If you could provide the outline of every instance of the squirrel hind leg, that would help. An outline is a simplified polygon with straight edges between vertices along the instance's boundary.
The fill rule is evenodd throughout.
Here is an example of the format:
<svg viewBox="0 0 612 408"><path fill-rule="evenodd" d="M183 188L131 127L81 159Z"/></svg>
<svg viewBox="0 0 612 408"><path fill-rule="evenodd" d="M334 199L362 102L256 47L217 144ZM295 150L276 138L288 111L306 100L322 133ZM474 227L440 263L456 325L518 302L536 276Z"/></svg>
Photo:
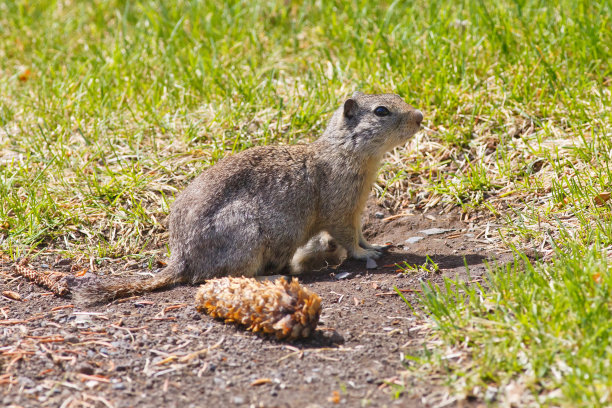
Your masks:
<svg viewBox="0 0 612 408"><path fill-rule="evenodd" d="M347 257L347 250L339 244L328 232L323 231L313 237L304 245L298 248L292 258L290 265L290 273L294 275L309 271L323 269L330 266L339 266Z"/></svg>

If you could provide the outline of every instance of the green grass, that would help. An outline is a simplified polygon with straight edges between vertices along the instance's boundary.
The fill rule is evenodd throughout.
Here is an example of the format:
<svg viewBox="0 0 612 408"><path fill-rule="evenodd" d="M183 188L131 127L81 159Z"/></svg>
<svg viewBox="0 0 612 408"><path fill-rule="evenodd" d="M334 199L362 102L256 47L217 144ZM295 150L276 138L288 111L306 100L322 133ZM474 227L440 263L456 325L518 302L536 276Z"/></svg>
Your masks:
<svg viewBox="0 0 612 408"><path fill-rule="evenodd" d="M610 351L606 335L610 320L608 250L612 241L611 204L595 198L612 190L612 91L612 6L610 1L430 1L404 2L354 1L298 2L270 1L18 1L0 2L0 252L11 257L54 253L101 262L107 258L151 258L167 254L164 220L176 193L201 171L229 153L256 145L314 140L322 132L330 111L355 90L398 93L425 113L425 128L408 146L389 157L375 190L391 208L484 210L504 226L494 238L501 248L536 249L544 255L541 263L494 271L487 287L441 290L432 289L424 300L425 309L436 326L437 338L450 348L463 343L472 363L447 366L449 382L458 393L476 393L485 386L502 389L513 382L525 385L533 401L568 406L610 405ZM432 372L447 364L437 353L419 357Z"/></svg>
<svg viewBox="0 0 612 408"><path fill-rule="evenodd" d="M485 286L447 280L443 291L430 285L424 287L423 303L434 324L436 336L453 349L449 354L448 349L431 353L417 353L409 358L414 372L423 371L423 366L434 367L448 374L447 383L454 391L484 397L487 389L494 389L489 401L508 401L508 390L515 389L518 406L536 405L555 406L609 406L611 401L612 379L610 364L612 353L612 341L611 337L612 279L607 253L599 244L591 248L573 247L549 264L534 266L525 259L519 259L513 264L503 267L493 268ZM444 356L455 353L450 359Z"/></svg>

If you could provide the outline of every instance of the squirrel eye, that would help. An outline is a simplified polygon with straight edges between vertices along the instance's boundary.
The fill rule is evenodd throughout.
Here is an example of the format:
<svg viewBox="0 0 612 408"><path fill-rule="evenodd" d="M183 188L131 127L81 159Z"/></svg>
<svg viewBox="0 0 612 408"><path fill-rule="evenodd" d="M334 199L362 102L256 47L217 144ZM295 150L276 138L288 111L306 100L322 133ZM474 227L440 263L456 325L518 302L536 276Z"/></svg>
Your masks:
<svg viewBox="0 0 612 408"><path fill-rule="evenodd" d="M376 115L380 117L386 116L390 114L390 112L386 107L382 106L379 106L374 109L375 116Z"/></svg>

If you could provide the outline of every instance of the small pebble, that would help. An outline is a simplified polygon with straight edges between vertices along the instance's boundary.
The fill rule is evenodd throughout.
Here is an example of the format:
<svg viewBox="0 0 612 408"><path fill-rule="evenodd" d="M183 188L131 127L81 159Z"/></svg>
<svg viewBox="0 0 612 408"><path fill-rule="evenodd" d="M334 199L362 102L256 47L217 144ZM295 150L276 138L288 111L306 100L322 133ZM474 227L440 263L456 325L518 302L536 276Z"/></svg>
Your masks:
<svg viewBox="0 0 612 408"><path fill-rule="evenodd" d="M119 382L119 383L112 384L112 389L117 390L124 390L126 387L124 383L123 382Z"/></svg>
<svg viewBox="0 0 612 408"><path fill-rule="evenodd" d="M29 378L21 376L22 377L18 377L18 380L19 384L25 387L32 387L36 385L36 383L32 380Z"/></svg>
<svg viewBox="0 0 612 408"><path fill-rule="evenodd" d="M75 323L80 324L87 324L91 323L93 319L91 315L77 315L74 321Z"/></svg>
<svg viewBox="0 0 612 408"><path fill-rule="evenodd" d="M432 228L430 229L428 229L420 231L419 232L426 235L437 235L452 231L454 230L452 229Z"/></svg>
<svg viewBox="0 0 612 408"><path fill-rule="evenodd" d="M492 402L495 401L497 396L498 390L496 387L490 386L486 389L485 393L484 400L488 402Z"/></svg>
<svg viewBox="0 0 612 408"><path fill-rule="evenodd" d="M93 367L91 365L84 363L82 363L76 367L76 371L79 373L87 375L93 375L95 371Z"/></svg>
<svg viewBox="0 0 612 408"><path fill-rule="evenodd" d="M54 264L54 267L65 266L67 266L71 264L73 259L67 258L60 260Z"/></svg>
<svg viewBox="0 0 612 408"><path fill-rule="evenodd" d="M424 237L418 236L412 236L414 237L410 237L404 241L409 244L413 244L418 242L423 239L424 239Z"/></svg>
<svg viewBox="0 0 612 408"><path fill-rule="evenodd" d="M336 278L334 279L340 280L345 279L353 275L349 272L341 272L333 276Z"/></svg>
<svg viewBox="0 0 612 408"><path fill-rule="evenodd" d="M381 212L377 212L376 211L375 216L377 219L381 219L384 218L384 214Z"/></svg>
<svg viewBox="0 0 612 408"><path fill-rule="evenodd" d="M366 269L375 269L377 268L377 264L375 260L371 258L367 258L366 265Z"/></svg>

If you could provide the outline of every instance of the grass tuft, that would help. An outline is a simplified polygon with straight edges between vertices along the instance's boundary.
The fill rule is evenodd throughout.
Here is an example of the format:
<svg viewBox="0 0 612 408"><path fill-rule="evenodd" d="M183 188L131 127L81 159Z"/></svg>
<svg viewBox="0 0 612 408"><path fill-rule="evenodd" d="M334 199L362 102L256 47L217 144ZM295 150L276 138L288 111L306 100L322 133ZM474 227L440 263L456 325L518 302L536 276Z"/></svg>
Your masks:
<svg viewBox="0 0 612 408"><path fill-rule="evenodd" d="M535 405L570 406L608 406L611 402L612 376L608 366L612 355L612 345L610 341L612 280L607 254L599 244L587 249L578 246L558 255L551 264L532 264L527 258L517 257L514 263L501 267L492 266L485 285L446 280L443 288L424 284L422 303L435 328L436 336L453 349L451 354L446 349L414 356L409 360L426 361L449 373L449 386L457 392L472 395L501 403L509 403L509 399L521 406ZM495 388L494 394L485 395L491 387Z"/></svg>

